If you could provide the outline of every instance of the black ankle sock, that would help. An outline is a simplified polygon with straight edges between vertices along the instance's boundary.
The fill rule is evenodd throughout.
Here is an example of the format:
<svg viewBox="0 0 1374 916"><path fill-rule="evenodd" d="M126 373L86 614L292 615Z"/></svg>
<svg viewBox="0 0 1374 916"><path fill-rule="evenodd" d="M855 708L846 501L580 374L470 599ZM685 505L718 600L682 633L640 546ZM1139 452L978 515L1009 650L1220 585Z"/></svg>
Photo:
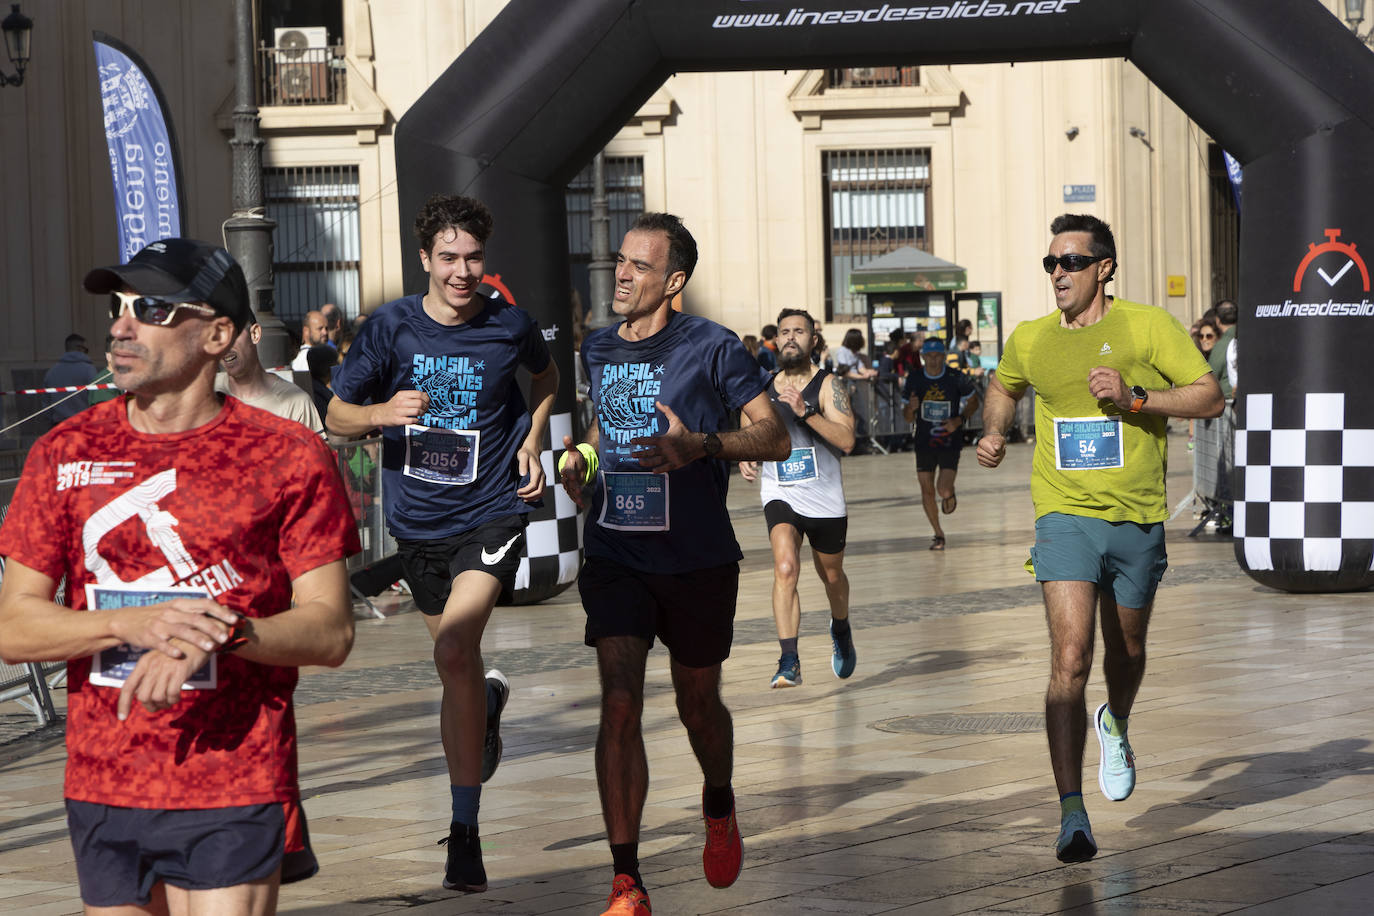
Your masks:
<svg viewBox="0 0 1374 916"><path fill-rule="evenodd" d="M639 870L639 862L637 853L638 842L618 844L610 844L614 870L616 875L624 874L630 876L638 886L643 887L642 881Z"/></svg>
<svg viewBox="0 0 1374 916"><path fill-rule="evenodd" d="M729 784L723 787L715 787L707 786L704 791L703 798L703 808L706 815L712 818L721 818L729 815L734 803L733 789Z"/></svg>
<svg viewBox="0 0 1374 916"><path fill-rule="evenodd" d="M831 624L833 636L842 637L848 634L850 630L850 626L848 618L842 619L832 618Z"/></svg>
<svg viewBox="0 0 1374 916"><path fill-rule="evenodd" d="M798 655L798 637L784 639L779 639L781 650L781 654L786 655Z"/></svg>

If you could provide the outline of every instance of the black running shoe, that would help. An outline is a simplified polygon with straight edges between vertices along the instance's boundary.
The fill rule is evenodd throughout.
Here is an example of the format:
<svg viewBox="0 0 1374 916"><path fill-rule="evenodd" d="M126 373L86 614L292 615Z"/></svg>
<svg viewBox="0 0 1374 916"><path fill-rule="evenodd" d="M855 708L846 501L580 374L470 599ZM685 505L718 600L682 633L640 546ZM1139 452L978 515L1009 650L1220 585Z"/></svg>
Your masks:
<svg viewBox="0 0 1374 916"><path fill-rule="evenodd" d="M494 692L496 699L495 710L487 716L482 759L481 782L485 783L493 776L502 758L503 745L499 730L501 714L509 698L510 688L507 678L498 670L493 668L486 673L486 684L489 692Z"/></svg>
<svg viewBox="0 0 1374 916"><path fill-rule="evenodd" d="M453 822L448 838L440 839L437 844L447 846L447 858L443 888L469 892L483 892L487 890L487 878L483 864L481 849L477 828Z"/></svg>

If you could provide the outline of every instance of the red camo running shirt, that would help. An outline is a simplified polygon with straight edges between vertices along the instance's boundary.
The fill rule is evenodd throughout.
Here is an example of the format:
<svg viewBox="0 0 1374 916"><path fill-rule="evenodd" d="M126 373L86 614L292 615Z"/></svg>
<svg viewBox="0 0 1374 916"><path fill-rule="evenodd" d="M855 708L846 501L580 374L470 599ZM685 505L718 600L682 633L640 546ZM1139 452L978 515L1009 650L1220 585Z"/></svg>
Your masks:
<svg viewBox="0 0 1374 916"><path fill-rule="evenodd" d="M57 580L66 577L69 606L87 609L85 585L193 586L247 617L269 617L290 607L293 578L360 551L359 538L333 454L316 434L297 423L227 398L215 419L197 429L175 434L144 434L129 425L125 397L94 406L55 428L32 447L0 536L0 553ZM175 707L151 714L136 702L125 723L115 718L119 688L92 684L89 656L68 661L67 799L137 808L216 808L296 799L296 739L292 704L297 668L255 664L228 653L217 657L217 689L184 691Z"/></svg>

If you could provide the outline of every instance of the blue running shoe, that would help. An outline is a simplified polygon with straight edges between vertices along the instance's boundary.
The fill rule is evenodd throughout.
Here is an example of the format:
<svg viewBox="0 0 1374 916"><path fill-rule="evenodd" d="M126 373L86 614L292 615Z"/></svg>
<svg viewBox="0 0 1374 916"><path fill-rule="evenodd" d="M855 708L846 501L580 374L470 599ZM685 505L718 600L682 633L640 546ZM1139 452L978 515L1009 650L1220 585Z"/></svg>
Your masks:
<svg viewBox="0 0 1374 916"><path fill-rule="evenodd" d="M1110 734L1101 721L1108 704L1104 704L1097 709L1095 716L1095 729L1100 746L1099 786L1104 796L1111 801L1123 801L1132 794L1136 781L1136 771L1132 749L1126 736L1116 737Z"/></svg>
<svg viewBox="0 0 1374 916"><path fill-rule="evenodd" d="M802 682L799 655L789 653L781 656L777 672L773 677L771 683L772 688L782 688L799 686Z"/></svg>
<svg viewBox="0 0 1374 916"><path fill-rule="evenodd" d="M1070 863L1086 862L1092 859L1098 850L1092 834L1088 818L1084 811L1074 811L1064 815L1061 820L1061 829L1056 844L1056 855L1061 862Z"/></svg>
<svg viewBox="0 0 1374 916"><path fill-rule="evenodd" d="M834 623L832 619L830 630L832 641L832 669L836 677L843 679L849 678L855 670L857 657L852 638L852 629L842 637L836 637L834 630Z"/></svg>

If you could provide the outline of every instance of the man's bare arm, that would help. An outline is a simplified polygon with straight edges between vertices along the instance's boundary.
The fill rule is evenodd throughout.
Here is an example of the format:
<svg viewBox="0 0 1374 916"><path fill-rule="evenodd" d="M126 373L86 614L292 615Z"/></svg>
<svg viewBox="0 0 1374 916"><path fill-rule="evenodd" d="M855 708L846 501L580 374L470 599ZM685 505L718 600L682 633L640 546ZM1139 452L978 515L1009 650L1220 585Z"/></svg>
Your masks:
<svg viewBox="0 0 1374 916"><path fill-rule="evenodd" d="M328 405L326 424L328 431L336 435L350 438L363 435L379 427L402 426L417 422L420 416L428 409L429 399L423 392L412 390L397 391L390 400L381 404L357 405L345 401L335 394Z"/></svg>
<svg viewBox="0 0 1374 916"><path fill-rule="evenodd" d="M531 411L531 428L523 447L539 453L544 435L556 396L560 376L556 364L551 360L543 372L532 375L530 391Z"/></svg>
<svg viewBox="0 0 1374 916"><path fill-rule="evenodd" d="M983 417L984 433L979 440L976 451L980 465L991 468L997 467L1005 456L1005 437L1011 426L1015 413L1017 401L1024 395L1024 391L1012 392L1001 383L995 373L990 378L983 404Z"/></svg>
<svg viewBox="0 0 1374 916"><path fill-rule="evenodd" d="M850 454L855 444L855 419L847 388L832 375L824 380L819 399L819 413L800 421L844 454Z"/></svg>
<svg viewBox="0 0 1374 916"><path fill-rule="evenodd" d="M52 601L57 583L50 577L11 558L6 565L0 589L0 658L15 661L58 661L83 656L126 643L140 648L153 649L175 660L186 656L173 640L181 640L211 652L226 639L238 613L209 599L177 599L156 605L95 612L78 611Z"/></svg>
<svg viewBox="0 0 1374 916"><path fill-rule="evenodd" d="M748 418L749 423L738 430L718 434L722 446L717 458L724 460L768 460L779 461L787 459L791 453L790 438L769 394L765 390L742 407L742 416Z"/></svg>
<svg viewBox="0 0 1374 916"><path fill-rule="evenodd" d="M784 460L791 454L790 437L768 394L765 390L741 408L749 423L739 430L715 433L722 447L713 457L723 460ZM635 438L630 441L638 450L632 453L644 469L658 473L667 473L706 456L705 441L707 434L687 429L670 406L660 401L655 404L668 420L668 429L661 435Z"/></svg>
<svg viewBox="0 0 1374 916"><path fill-rule="evenodd" d="M236 655L261 664L296 667L309 665L338 666L347 658L354 640L354 625L345 560L337 560L304 573L292 580L294 603L292 607L269 617L252 619L248 643L236 651Z"/></svg>

